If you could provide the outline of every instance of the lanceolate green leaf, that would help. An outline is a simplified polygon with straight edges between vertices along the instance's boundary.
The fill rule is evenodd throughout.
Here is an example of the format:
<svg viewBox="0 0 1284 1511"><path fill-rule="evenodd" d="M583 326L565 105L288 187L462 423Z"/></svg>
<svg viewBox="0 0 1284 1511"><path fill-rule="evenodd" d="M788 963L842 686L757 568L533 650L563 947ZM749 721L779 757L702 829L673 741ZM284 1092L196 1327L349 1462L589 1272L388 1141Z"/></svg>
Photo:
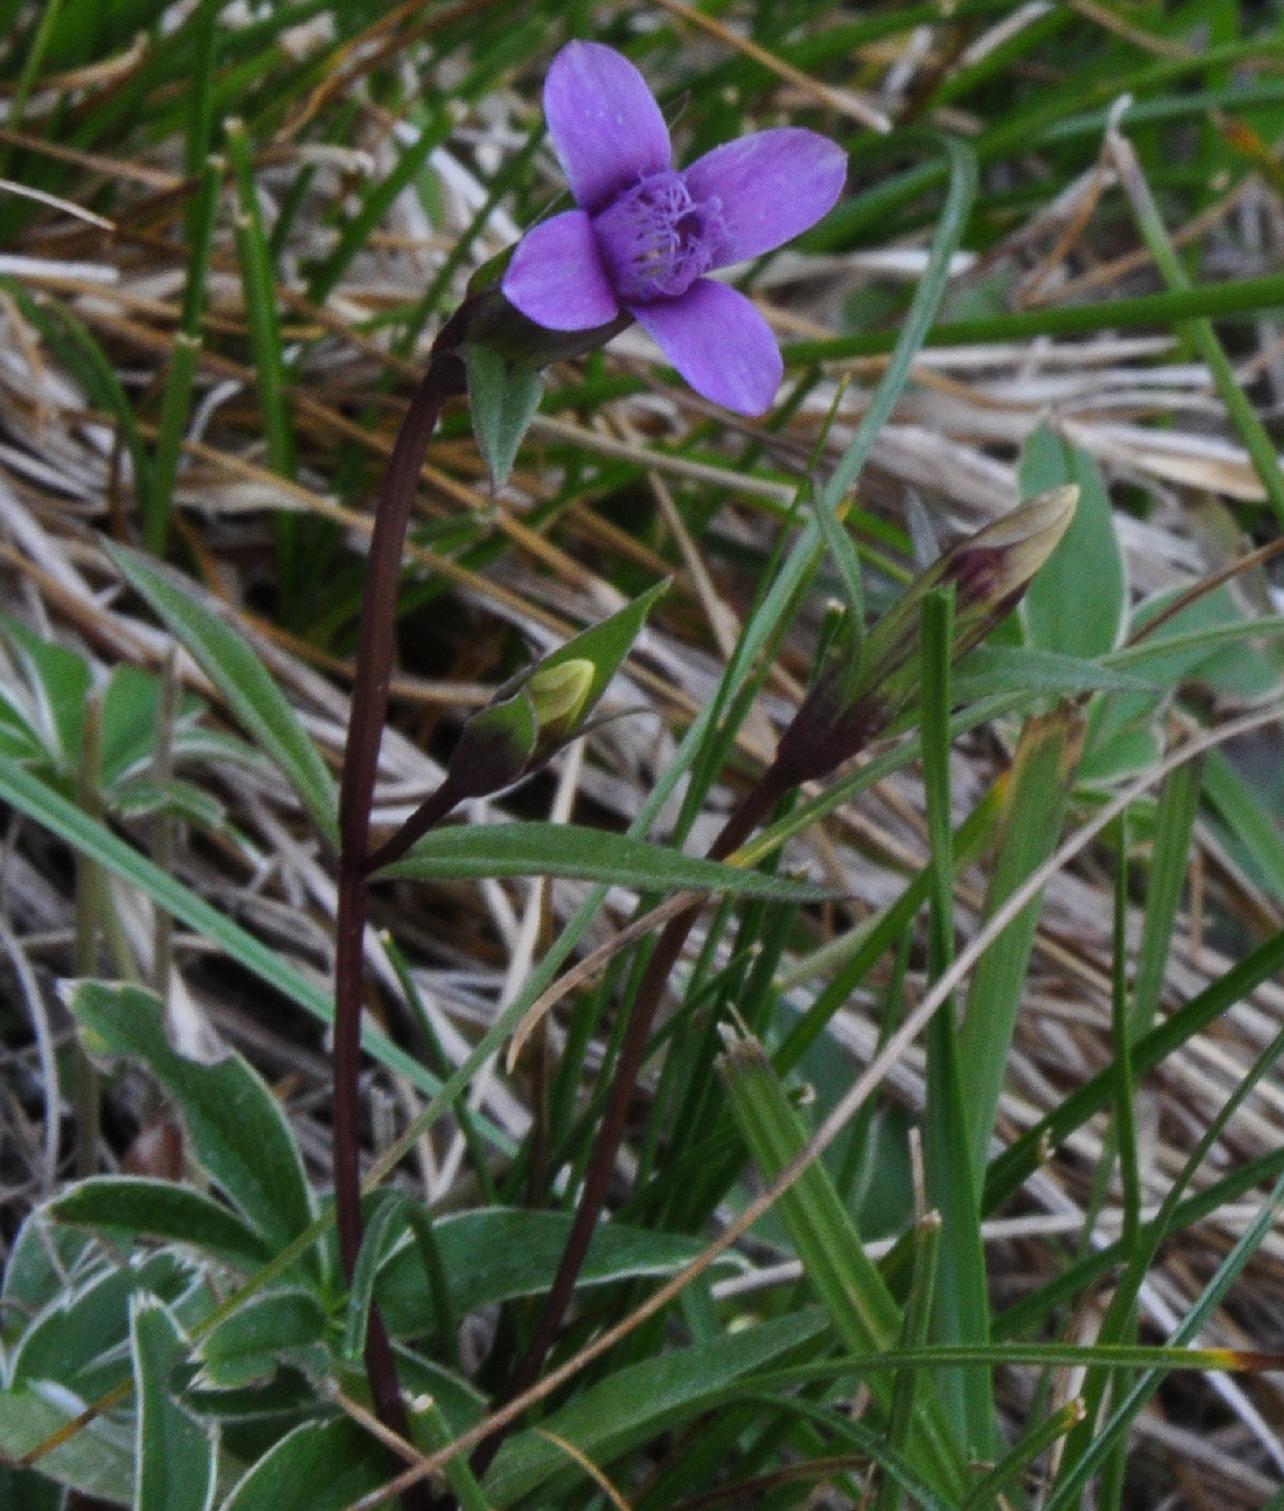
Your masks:
<svg viewBox="0 0 1284 1511"><path fill-rule="evenodd" d="M170 1393L170 1382L176 1367L188 1355L185 1337L167 1308L153 1297L137 1295L131 1299L130 1316L137 1419L137 1446L135 1511L209 1511L215 1492L218 1439L218 1424L202 1424Z"/></svg>
<svg viewBox="0 0 1284 1511"><path fill-rule="evenodd" d="M522 440L537 409L543 388L543 379L538 369L508 360L492 348L479 344L469 344L463 349L466 362L470 412L475 436L490 473L493 487L500 488L506 483Z"/></svg>
<svg viewBox="0 0 1284 1511"><path fill-rule="evenodd" d="M550 876L602 882L645 890L677 889L799 902L833 897L832 890L687 855L620 834L579 826L533 822L495 825L457 825L433 831L417 844L407 857L384 868L380 876L433 880L527 876Z"/></svg>
<svg viewBox="0 0 1284 1511"><path fill-rule="evenodd" d="M826 1320L818 1310L804 1309L784 1318L757 1324L704 1345L678 1351L617 1371L550 1416L538 1429L525 1432L504 1445L483 1485L484 1490L496 1508L511 1505L555 1479L555 1485L572 1483L584 1473L568 1462L567 1452L544 1434L557 1434L599 1466L676 1422L696 1418L709 1398L718 1395L737 1378L777 1360L826 1330Z"/></svg>
<svg viewBox="0 0 1284 1511"><path fill-rule="evenodd" d="M274 761L292 786L322 835L337 844L337 798L330 772L293 710L253 650L240 634L203 604L170 573L145 556L117 545L108 544L104 547L128 582L141 594L219 690L232 713L253 741Z"/></svg>
<svg viewBox="0 0 1284 1511"><path fill-rule="evenodd" d="M961 661L952 678L955 705L1010 692L1040 692L1060 696L1099 691L1123 692L1153 697L1161 690L1156 682L1147 680L1144 670L1139 674L1118 671L1097 661L1036 648L981 645Z"/></svg>
<svg viewBox="0 0 1284 1511"><path fill-rule="evenodd" d="M81 1024L89 1051L140 1058L183 1112L198 1160L272 1249L282 1247L310 1225L315 1215L314 1201L299 1152L279 1104L258 1075L239 1054L230 1050L214 1063L202 1063L179 1054L170 1045L164 1030L160 1001L150 993L133 987L80 982L74 988L68 1005Z"/></svg>
<svg viewBox="0 0 1284 1511"><path fill-rule="evenodd" d="M131 1241L141 1236L185 1244L251 1273L266 1261L272 1253L262 1238L228 1207L190 1186L168 1181L129 1176L102 1176L81 1181L54 1198L46 1209L53 1220L116 1235Z"/></svg>
<svg viewBox="0 0 1284 1511"><path fill-rule="evenodd" d="M1122 632L1126 603L1123 557L1114 530L1110 505L1099 469L1092 457L1043 427L1028 439L1021 460L1021 488L1025 497L1062 484L1077 484L1081 492L1075 517L1059 545L1030 586L1024 601L1032 645L1044 651L1090 658L1113 650Z"/></svg>
<svg viewBox="0 0 1284 1511"><path fill-rule="evenodd" d="M434 1222L434 1238L449 1285L451 1309L458 1317L515 1297L541 1294L550 1285L571 1227L571 1214L506 1208L491 1208L443 1216ZM613 1222L598 1227L578 1282L584 1288L625 1279L668 1276L696 1258L703 1246L698 1239L675 1233L650 1232ZM406 1241L382 1262L376 1293L390 1330L398 1334L426 1333L435 1325L435 1308L425 1288L423 1260L413 1243Z"/></svg>

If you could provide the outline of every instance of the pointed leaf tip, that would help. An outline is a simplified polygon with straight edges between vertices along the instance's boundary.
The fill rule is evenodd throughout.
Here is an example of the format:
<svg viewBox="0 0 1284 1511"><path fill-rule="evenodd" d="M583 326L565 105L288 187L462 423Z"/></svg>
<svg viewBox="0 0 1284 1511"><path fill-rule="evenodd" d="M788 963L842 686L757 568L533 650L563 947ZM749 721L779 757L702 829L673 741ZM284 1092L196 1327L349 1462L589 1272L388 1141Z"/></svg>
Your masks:
<svg viewBox="0 0 1284 1511"><path fill-rule="evenodd" d="M521 443L538 407L543 388L543 381L539 371L531 365L509 360L497 350L481 342L470 342L463 347L474 432L495 489L503 487L511 473Z"/></svg>

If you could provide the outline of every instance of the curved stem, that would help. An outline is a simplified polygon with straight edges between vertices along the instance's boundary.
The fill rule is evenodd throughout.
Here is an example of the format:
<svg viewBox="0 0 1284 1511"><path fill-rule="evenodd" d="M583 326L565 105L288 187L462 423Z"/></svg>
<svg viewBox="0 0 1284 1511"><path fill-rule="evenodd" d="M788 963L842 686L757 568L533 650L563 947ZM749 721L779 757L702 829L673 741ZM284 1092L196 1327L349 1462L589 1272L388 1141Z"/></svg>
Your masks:
<svg viewBox="0 0 1284 1511"><path fill-rule="evenodd" d="M674 916L664 928L642 979L621 1044L607 1105L588 1161L574 1222L533 1338L512 1377L507 1393L511 1397L524 1393L538 1377L544 1361L561 1327L603 1208L656 1013L666 983L703 905L698 903ZM772 764L736 807L708 852L708 859L722 860L749 837L789 788L787 778L781 766ZM483 1474L504 1441L504 1432L497 1432L480 1445L473 1461L474 1473Z"/></svg>
<svg viewBox="0 0 1284 1511"><path fill-rule="evenodd" d="M368 876L399 859L421 838L440 822L465 796L447 773L442 783L415 811L391 837L368 854L362 871Z"/></svg>
<svg viewBox="0 0 1284 1511"><path fill-rule="evenodd" d="M340 847L336 931L333 1085L333 1172L340 1257L350 1280L362 1240L359 1156L360 1130L359 1079L364 935L368 906L366 881L374 791L396 641L396 604L403 548L419 473L444 402L462 387L460 363L452 356L433 358L410 402L382 483L372 533L362 601L355 680L340 787ZM384 1426L404 1437L410 1436L391 1346L377 1307L372 1302L364 1361L376 1410ZM426 1486L405 1504L425 1510L435 1503Z"/></svg>

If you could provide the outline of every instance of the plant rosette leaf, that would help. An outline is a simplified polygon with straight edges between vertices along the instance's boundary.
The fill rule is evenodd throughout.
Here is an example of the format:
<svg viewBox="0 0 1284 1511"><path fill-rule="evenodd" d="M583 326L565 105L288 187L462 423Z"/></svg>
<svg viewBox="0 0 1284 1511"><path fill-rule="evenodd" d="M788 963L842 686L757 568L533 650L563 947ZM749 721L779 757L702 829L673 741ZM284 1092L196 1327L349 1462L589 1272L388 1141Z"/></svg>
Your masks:
<svg viewBox="0 0 1284 1511"><path fill-rule="evenodd" d="M175 1051L166 1037L160 1001L153 995L136 987L86 981L70 984L68 1005L82 1027L86 1046L92 1053L141 1059L182 1112L197 1159L271 1250L283 1248L312 1222L316 1214L314 1198L294 1139L277 1100L244 1058L231 1050L212 1063L204 1063ZM314 1248L301 1263L314 1275L319 1274L320 1252Z"/></svg>
<svg viewBox="0 0 1284 1511"><path fill-rule="evenodd" d="M571 1214L502 1208L490 1208L442 1217L434 1222L435 1241L450 1288L450 1305L457 1318L515 1297L541 1294L551 1283L572 1225ZM653 1233L609 1221L597 1228L578 1282L584 1288L622 1280L667 1277L697 1257L703 1247L699 1240L672 1233ZM423 1265L414 1243L407 1237L382 1260L375 1292L389 1328L396 1336L424 1335L432 1330L435 1319L431 1299L425 1292ZM732 1255L726 1263L739 1264Z"/></svg>
<svg viewBox="0 0 1284 1511"><path fill-rule="evenodd" d="M135 1438L132 1426L99 1414L39 1459L40 1473L59 1484L117 1505L131 1505L134 1491ZM15 1462L78 1419L88 1401L51 1380L40 1380L0 1391L0 1456Z"/></svg>
<svg viewBox="0 0 1284 1511"><path fill-rule="evenodd" d="M382 1485L388 1479L388 1462L385 1452L365 1430L344 1417L324 1423L306 1422L284 1437L248 1471L221 1505L220 1511L344 1511L352 1502Z"/></svg>
<svg viewBox="0 0 1284 1511"><path fill-rule="evenodd" d="M50 1201L43 1210L55 1224L87 1228L128 1245L141 1238L187 1245L248 1274L271 1259L271 1249L247 1222L222 1203L200 1191L170 1181L128 1176L101 1176L78 1182Z"/></svg>
<svg viewBox="0 0 1284 1511"><path fill-rule="evenodd" d="M148 1294L135 1294L130 1301L130 1333L135 1385L137 1425L134 1511L209 1511L215 1495L219 1436L218 1424L199 1422L170 1391L170 1381L176 1368L188 1355L188 1344L181 1328L163 1303Z"/></svg>
<svg viewBox="0 0 1284 1511"><path fill-rule="evenodd" d="M563 1491L582 1475L556 1439L569 1443L599 1466L674 1424L697 1417L710 1399L721 1396L739 1378L784 1359L796 1348L828 1332L829 1324L820 1308L806 1307L780 1318L756 1324L687 1348L620 1369L556 1411L538 1428L521 1433L503 1446L483 1485L491 1504L504 1508L544 1487L544 1504L550 1504L555 1490Z"/></svg>
<svg viewBox="0 0 1284 1511"><path fill-rule="evenodd" d="M9 1372L12 1385L51 1379L78 1395L93 1399L118 1386L129 1374L129 1302L134 1295L145 1291L171 1306L184 1325L193 1322L213 1300L203 1272L170 1249L160 1251L92 1271L87 1279L55 1296L26 1328L13 1351Z"/></svg>
<svg viewBox="0 0 1284 1511"><path fill-rule="evenodd" d="M195 1383L201 1388L218 1390L237 1389L272 1378L283 1360L320 1376L327 1369L328 1355L325 1345L326 1316L316 1296L309 1290L283 1287L252 1297L204 1337L195 1352L201 1368Z"/></svg>

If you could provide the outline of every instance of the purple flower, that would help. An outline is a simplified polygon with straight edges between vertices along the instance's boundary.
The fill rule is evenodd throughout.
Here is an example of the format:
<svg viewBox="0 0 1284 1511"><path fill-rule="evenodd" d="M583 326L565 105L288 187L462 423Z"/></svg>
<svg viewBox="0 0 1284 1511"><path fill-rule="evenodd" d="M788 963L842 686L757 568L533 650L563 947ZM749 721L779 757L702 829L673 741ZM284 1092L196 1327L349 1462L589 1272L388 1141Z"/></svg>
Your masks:
<svg viewBox="0 0 1284 1511"><path fill-rule="evenodd" d="M650 333L682 376L702 395L741 414L760 415L771 405L782 375L782 360L769 326L744 294L702 275L716 268L770 251L816 223L836 202L845 180L846 157L837 145L808 129L784 128L763 131L716 148L681 172L674 170L668 128L640 72L625 57L600 43L571 42L555 57L544 86L547 125L578 207L535 226L518 245L502 281L502 293L519 311L541 327L564 331L606 326L625 309Z"/></svg>

